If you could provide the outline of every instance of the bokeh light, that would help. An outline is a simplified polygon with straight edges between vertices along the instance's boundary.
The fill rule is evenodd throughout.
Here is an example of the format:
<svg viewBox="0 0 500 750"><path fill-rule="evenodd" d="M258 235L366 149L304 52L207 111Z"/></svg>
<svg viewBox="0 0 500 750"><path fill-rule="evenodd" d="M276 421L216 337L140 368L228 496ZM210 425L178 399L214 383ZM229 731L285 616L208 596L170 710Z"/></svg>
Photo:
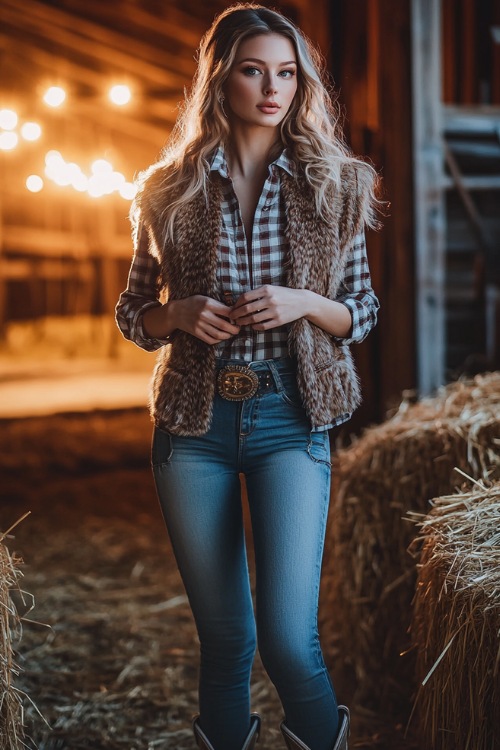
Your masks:
<svg viewBox="0 0 500 750"><path fill-rule="evenodd" d="M7 131L0 133L0 150L6 151L13 150L17 146L18 142L18 137L17 133L10 131Z"/></svg>
<svg viewBox="0 0 500 750"><path fill-rule="evenodd" d="M48 106L54 107L58 107L64 102L66 98L66 94L65 90L61 87L57 86L52 86L44 93L43 99Z"/></svg>
<svg viewBox="0 0 500 750"><path fill-rule="evenodd" d="M18 116L16 112L10 109L0 109L0 128L7 130L12 130L16 127L18 120Z"/></svg>
<svg viewBox="0 0 500 750"><path fill-rule="evenodd" d="M26 186L29 191L35 193L39 192L43 189L44 185L43 179L38 175L32 175L28 176L26 180Z"/></svg>
<svg viewBox="0 0 500 750"><path fill-rule="evenodd" d="M121 197L127 200L132 200L135 198L137 191L137 187L134 183L126 182L119 188L119 193Z"/></svg>
<svg viewBox="0 0 500 750"><path fill-rule="evenodd" d="M127 182L125 177L121 172L113 170L112 164L107 159L95 159L91 165L91 173L88 177L76 162L66 162L59 151L51 150L45 155L45 175L59 186L71 186L79 192L87 192L90 197L97 198L114 193L119 193L125 200L131 200L135 197L137 190L136 186L132 183Z"/></svg>
<svg viewBox="0 0 500 750"><path fill-rule="evenodd" d="M41 127L38 123L34 122L25 122L21 128L21 134L24 139L28 141L35 141L39 139L41 135L42 131Z"/></svg>
<svg viewBox="0 0 500 750"><path fill-rule="evenodd" d="M131 99L132 94L130 88L126 85L114 85L109 91L109 98L114 104L119 106L123 106L129 103Z"/></svg>
<svg viewBox="0 0 500 750"><path fill-rule="evenodd" d="M91 170L94 175L98 175L99 174L103 175L108 174L112 174L113 168L110 162L104 159L96 159L91 166Z"/></svg>

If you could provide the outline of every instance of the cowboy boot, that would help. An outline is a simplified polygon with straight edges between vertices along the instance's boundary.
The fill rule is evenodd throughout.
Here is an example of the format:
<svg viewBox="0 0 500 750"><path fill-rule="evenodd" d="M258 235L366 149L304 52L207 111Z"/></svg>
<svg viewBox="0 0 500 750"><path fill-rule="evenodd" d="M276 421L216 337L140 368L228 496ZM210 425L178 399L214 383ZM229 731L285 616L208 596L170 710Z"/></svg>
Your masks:
<svg viewBox="0 0 500 750"><path fill-rule="evenodd" d="M250 717L250 729L241 750L253 750L258 739L260 730L260 718L258 714L253 713ZM200 750L215 750L214 748L199 725L199 718L197 715L193 721L193 730L196 742Z"/></svg>
<svg viewBox="0 0 500 750"><path fill-rule="evenodd" d="M348 750L347 739L348 741L350 720L349 711L347 707L340 705L338 706L339 718L339 728L338 735L332 750ZM288 750L311 750L285 726L283 721L280 727Z"/></svg>

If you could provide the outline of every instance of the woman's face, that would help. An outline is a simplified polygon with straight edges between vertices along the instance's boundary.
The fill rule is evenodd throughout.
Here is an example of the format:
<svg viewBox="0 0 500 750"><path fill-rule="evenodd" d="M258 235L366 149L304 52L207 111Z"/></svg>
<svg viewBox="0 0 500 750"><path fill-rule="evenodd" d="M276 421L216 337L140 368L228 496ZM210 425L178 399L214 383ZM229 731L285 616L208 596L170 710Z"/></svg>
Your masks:
<svg viewBox="0 0 500 750"><path fill-rule="evenodd" d="M278 34L272 33L255 36L245 40L240 44L232 67L224 88L225 99L224 108L230 121L244 123L251 126L277 127L287 114L297 89L297 64L294 46L288 38Z"/></svg>

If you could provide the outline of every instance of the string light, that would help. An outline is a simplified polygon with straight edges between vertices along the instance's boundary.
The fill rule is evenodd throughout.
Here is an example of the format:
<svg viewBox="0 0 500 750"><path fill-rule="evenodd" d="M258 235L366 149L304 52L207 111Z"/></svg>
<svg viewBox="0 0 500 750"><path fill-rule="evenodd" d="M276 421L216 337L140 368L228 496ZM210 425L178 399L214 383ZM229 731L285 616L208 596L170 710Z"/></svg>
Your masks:
<svg viewBox="0 0 500 750"><path fill-rule="evenodd" d="M121 197L127 200L132 200L135 198L137 191L137 187L134 183L126 182L119 188L119 193Z"/></svg>
<svg viewBox="0 0 500 750"><path fill-rule="evenodd" d="M8 109L0 109L0 127L4 130L14 130L17 125L18 120L18 116L16 112L12 110Z"/></svg>
<svg viewBox="0 0 500 750"><path fill-rule="evenodd" d="M43 189L44 185L43 179L38 175L30 175L26 180L26 186L29 191L35 193L39 192Z"/></svg>
<svg viewBox="0 0 500 750"><path fill-rule="evenodd" d="M96 197L117 193L124 199L129 201L135 198L138 188L132 182L128 182L123 174L113 169L112 163L105 159L97 159L92 163L88 175L74 162L67 162L59 151L51 150L45 154L45 174L48 179L62 187L72 186L76 191ZM15 149L19 142L19 133L15 132L19 121L18 115L13 109L0 109L0 150L7 151ZM112 103L121 106L128 104L132 97L131 89L125 84L116 84L109 89L109 98ZM65 89L60 86L50 86L43 95L44 102L54 108L62 105L67 95ZM25 121L20 128L20 136L26 141L36 141L42 136L42 128L39 123L32 121ZM26 188L32 192L38 192L44 188L44 180L38 175L30 175L26 179Z"/></svg>
<svg viewBox="0 0 500 750"><path fill-rule="evenodd" d="M91 166L91 170L94 175L104 175L112 173L113 169L111 163L104 159L98 159L93 162Z"/></svg>
<svg viewBox="0 0 500 750"><path fill-rule="evenodd" d="M21 134L24 139L28 141L35 141L39 139L41 135L42 131L41 127L38 123L34 122L25 122L21 128Z"/></svg>
<svg viewBox="0 0 500 750"><path fill-rule="evenodd" d="M58 107L64 102L66 98L66 94L65 90L61 87L57 86L52 86L44 93L43 99L48 106L54 107Z"/></svg>
<svg viewBox="0 0 500 750"><path fill-rule="evenodd" d="M80 166L74 162L66 162L59 151L52 150L47 153L45 159L45 173L47 177L60 186L71 186L79 192L86 192L92 197L97 198L117 192L126 200L133 200L137 191L136 186L132 183L127 182L124 175L120 172L113 170L112 164L104 159L97 159L92 163L90 176L85 175Z"/></svg>
<svg viewBox="0 0 500 750"><path fill-rule="evenodd" d="M118 106L123 106L129 103L132 95L129 87L125 85L114 85L109 91L109 97L112 102L113 103Z"/></svg>
<svg viewBox="0 0 500 750"><path fill-rule="evenodd" d="M1 133L0 134L0 150L6 151L13 150L17 146L18 142L18 134L12 131L6 131Z"/></svg>

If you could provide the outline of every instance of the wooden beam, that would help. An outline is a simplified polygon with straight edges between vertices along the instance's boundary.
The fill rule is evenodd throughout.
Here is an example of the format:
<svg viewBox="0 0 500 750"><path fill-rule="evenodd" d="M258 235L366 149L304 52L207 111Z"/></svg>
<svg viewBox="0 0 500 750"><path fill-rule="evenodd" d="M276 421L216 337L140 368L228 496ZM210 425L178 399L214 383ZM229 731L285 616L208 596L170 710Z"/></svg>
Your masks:
<svg viewBox="0 0 500 750"><path fill-rule="evenodd" d="M443 155L441 141L442 124L441 111L441 31L440 0L412 0L412 22L414 176L414 201L415 223L417 323L418 371L418 386L421 394L429 394L445 381L445 306L444 295L445 217L442 187L443 179Z"/></svg>
<svg viewBox="0 0 500 750"><path fill-rule="evenodd" d="M456 101L456 82L459 75L456 63L456 50L457 46L456 41L456 11L457 5L456 0L441 0L442 6L442 11L441 15L442 21L441 27L443 56L442 62L443 68L443 100L446 102L452 102Z"/></svg>
<svg viewBox="0 0 500 750"><path fill-rule="evenodd" d="M148 34L162 35L166 40L170 38L181 39L186 48L194 51L198 46L201 38L206 29L206 25L203 20L176 7L170 2L164 2L162 9L162 14L152 13L132 2L127 2L121 18L117 18L116 8L101 2L99 6L99 17L107 20L109 26L121 21L124 26L136 29L143 38ZM65 0L65 9L83 17L88 11L88 0Z"/></svg>
<svg viewBox="0 0 500 750"><path fill-rule="evenodd" d="M162 105L152 104L151 110L155 115L164 117L165 123L164 129L152 124L135 115L135 111L121 111L102 106L98 106L90 99L76 97L63 112L47 110L47 116L58 117L64 116L71 120L83 116L95 122L106 122L106 126L131 138L140 143L157 144L159 150L164 143L170 128L174 123L178 113L177 108L178 98L167 100ZM22 42L18 43L10 39L5 50L5 57L11 59L19 57L25 66L27 60L31 61L31 71L35 65L48 73L61 68L60 59L55 55ZM96 87L102 87L103 78L101 74L69 61L65 61L64 68L67 75L78 83L89 84ZM147 118L151 112L144 106L141 111Z"/></svg>
<svg viewBox="0 0 500 750"><path fill-rule="evenodd" d="M492 57L492 89L491 102L497 105L500 105L500 40L498 35L500 27L500 3L493 3L493 25L490 31L491 35Z"/></svg>
<svg viewBox="0 0 500 750"><path fill-rule="evenodd" d="M182 58L166 56L164 65L150 63L134 53L139 44L124 36L119 36L121 48L115 39L116 33L103 30L95 23L97 38L87 38L69 28L59 27L51 22L52 12L57 13L54 9L49 9L34 0L26 0L26 5L20 9L16 0L2 0L3 6L2 10L3 22L16 27L24 34L28 30L65 48L65 57L73 58L76 50L79 54L109 66L110 74L119 69L125 70L132 76L143 78L155 84L165 85L167 82L171 87L182 88L195 69L194 63L183 64ZM145 53L144 45L139 45L141 52ZM182 67L186 67L185 74L182 74ZM102 40L109 37L108 43Z"/></svg>
<svg viewBox="0 0 500 750"><path fill-rule="evenodd" d="M443 107L442 113L444 130L449 133L462 131L484 135L496 136L500 123L500 106L496 104L494 105L482 105L472 106L448 105Z"/></svg>
<svg viewBox="0 0 500 750"><path fill-rule="evenodd" d="M11 262L5 260L5 252L11 253L28 254L36 257L57 258L72 258L81 259L101 256L105 246L105 254L113 258L123 258L128 259L131 255L131 249L132 245L130 236L125 234L108 233L106 240L102 245L90 241L88 234L71 231L23 225L14 225L6 224L3 229L4 238L3 242L4 248L3 262ZM98 210L96 215L101 216L102 211Z"/></svg>
<svg viewBox="0 0 500 750"><path fill-rule="evenodd" d="M461 29L461 42L460 46L461 54L461 68L459 76L460 83L459 88L461 102L465 104L473 104L477 102L477 93L476 89L477 71L476 36L476 29L477 19L475 10L476 0L462 0Z"/></svg>

